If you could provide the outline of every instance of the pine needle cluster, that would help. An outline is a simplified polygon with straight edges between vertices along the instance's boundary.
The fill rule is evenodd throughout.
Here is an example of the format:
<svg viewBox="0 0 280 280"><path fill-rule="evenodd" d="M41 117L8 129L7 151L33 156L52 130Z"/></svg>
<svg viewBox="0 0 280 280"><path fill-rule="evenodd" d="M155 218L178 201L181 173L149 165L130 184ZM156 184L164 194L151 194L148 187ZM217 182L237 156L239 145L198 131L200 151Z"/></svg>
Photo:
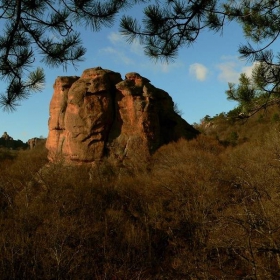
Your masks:
<svg viewBox="0 0 280 280"><path fill-rule="evenodd" d="M44 1L38 0L0 0L0 22L2 26L2 31L0 37L0 78L6 82L7 86L6 90L0 94L0 106L5 110L14 110L21 100L29 97L30 93L42 90L45 81L45 77L42 65L53 67L63 66L65 69L70 63L74 66L83 59L86 50L82 44L79 32L76 30L78 26L90 27L93 31L97 31L104 26L111 26L117 13L123 9L135 3L135 1L124 1L116 0L106 1L84 0L48 0Z"/></svg>

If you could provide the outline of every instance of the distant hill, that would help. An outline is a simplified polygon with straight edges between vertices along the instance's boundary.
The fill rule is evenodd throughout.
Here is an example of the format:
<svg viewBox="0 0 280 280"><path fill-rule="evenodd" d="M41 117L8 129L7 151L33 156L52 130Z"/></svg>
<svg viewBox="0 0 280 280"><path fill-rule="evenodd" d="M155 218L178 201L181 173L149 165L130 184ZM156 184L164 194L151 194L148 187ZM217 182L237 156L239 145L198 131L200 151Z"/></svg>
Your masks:
<svg viewBox="0 0 280 280"><path fill-rule="evenodd" d="M2 147L14 150L21 149L26 149L28 148L28 144L23 142L24 141L19 140L15 140L6 132L4 132L0 139L0 147Z"/></svg>
<svg viewBox="0 0 280 280"><path fill-rule="evenodd" d="M4 148L12 150L19 150L32 149L36 146L40 145L45 145L46 139L41 137L39 138L35 137L28 140L26 143L21 140L15 140L6 132L4 132L2 136L0 138L0 148Z"/></svg>

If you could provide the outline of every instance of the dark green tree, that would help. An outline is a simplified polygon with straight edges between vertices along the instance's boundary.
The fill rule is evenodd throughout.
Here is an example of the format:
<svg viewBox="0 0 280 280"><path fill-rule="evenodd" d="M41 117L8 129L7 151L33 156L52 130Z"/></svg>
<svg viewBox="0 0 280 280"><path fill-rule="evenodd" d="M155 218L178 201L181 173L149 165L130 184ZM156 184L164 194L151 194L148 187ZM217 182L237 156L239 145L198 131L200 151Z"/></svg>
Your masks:
<svg viewBox="0 0 280 280"><path fill-rule="evenodd" d="M269 82L271 77L270 78L269 74L274 68L267 69L270 68L264 63L257 63L253 69L251 78L246 75L247 74L242 73L239 78L239 84L237 85L229 82L229 88L226 92L227 98L234 101L238 102L238 107L240 110L235 111L240 113L237 115L242 118L251 116L260 110L265 109L269 106L280 102L280 90L278 81L273 81Z"/></svg>
<svg viewBox="0 0 280 280"><path fill-rule="evenodd" d="M246 38L258 44L265 42L266 44L261 48L255 49L249 44L241 46L239 50L241 54L254 60L260 60L269 62L272 58L266 50L278 37L280 30L279 25L280 21L279 12L280 14L279 1L271 0L201 0L196 1L190 0L158 0L146 7L143 13L142 24L136 19L130 16L123 16L120 24L122 33L132 42L137 37L145 47L147 54L152 57L169 59L176 56L179 48L194 43L202 29L209 29L215 31L221 31L227 21L236 21L241 24Z"/></svg>
<svg viewBox="0 0 280 280"><path fill-rule="evenodd" d="M136 37L145 47L145 51L147 55L153 58L163 58L168 60L174 58L178 53L178 49L186 45L188 46L195 42L199 34L202 30L207 28L215 31L219 31L222 28L227 17L225 9L220 2L222 1L212 0L184 1L176 0L168 0L164 1L155 1L155 3L149 5L143 10L142 26L138 20L130 16L123 16L120 23L122 35L123 33L131 43Z"/></svg>
<svg viewBox="0 0 280 280"><path fill-rule="evenodd" d="M279 1L273 0L228 0L224 1L220 0L204 0L192 1L171 0L167 1L157 1L145 8L142 24L137 20L129 16L124 16L121 21L121 33L128 37L128 42L132 41L136 38L144 45L146 54L151 57L157 59L173 59L178 53L179 48L194 43L202 30L223 31L226 22L235 21L242 26L247 42L239 47L239 51L242 57L255 62L259 62L258 66L255 72L255 77L254 82L259 90L271 93L275 93L280 84L280 54L275 55L270 48L274 42L278 39L280 32L280 6ZM255 93L255 89L249 89L245 82L246 78L242 77L241 85L236 92L230 86L229 97L232 99L248 103ZM247 87L246 91L243 87Z"/></svg>
<svg viewBox="0 0 280 280"><path fill-rule="evenodd" d="M233 100L237 102L238 102L241 107L243 113L247 113L248 111L251 107L254 101L258 94L258 90L256 88L253 84L251 80L246 74L242 73L239 78L239 85L236 87L233 83L229 83L229 88L226 92L228 100Z"/></svg>
<svg viewBox="0 0 280 280"><path fill-rule="evenodd" d="M139 3L145 4L141 19L136 19L130 16L123 15L120 21L120 30L130 43L135 39L139 39L144 48L147 55L156 59L171 59L175 58L180 48L194 43L202 30L222 31L226 22L236 21L242 26L248 43L241 46L239 50L242 56L252 60L261 62L260 77L260 83L268 90L272 90L278 86L280 74L280 54L275 55L269 48L278 38L280 31L280 14L279 1L272 0L142 0L44 0L0 0L0 17L3 30L0 39L0 77L7 82L7 90L1 95L0 106L13 110L20 100L29 96L32 91L40 90L44 82L44 74L41 68L35 68L36 62L53 67L62 65L66 67L82 60L85 51L77 31L77 26L90 27L94 32L105 26L111 26L117 14Z"/></svg>

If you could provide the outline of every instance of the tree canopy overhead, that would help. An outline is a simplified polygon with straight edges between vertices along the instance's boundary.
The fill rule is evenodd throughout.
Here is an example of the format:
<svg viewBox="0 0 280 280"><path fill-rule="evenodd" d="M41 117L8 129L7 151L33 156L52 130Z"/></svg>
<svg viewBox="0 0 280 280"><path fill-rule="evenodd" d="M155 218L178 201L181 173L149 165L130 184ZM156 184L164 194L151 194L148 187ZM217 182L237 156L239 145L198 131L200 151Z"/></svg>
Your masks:
<svg viewBox="0 0 280 280"><path fill-rule="evenodd" d="M97 31L104 26L111 26L117 13L140 1L134 0L110 0L106 1L82 0L0 0L0 23L2 26L2 31L0 37L0 78L4 80L7 84L6 91L1 94L0 104L4 109L13 110L23 98L27 98L32 92L41 90L45 80L44 72L42 68L35 68L35 64L41 63L48 66L55 67L63 65L64 68L69 64L74 64L82 60L86 51L80 39L80 35L76 30L77 25L91 28L93 31Z"/></svg>
<svg viewBox="0 0 280 280"><path fill-rule="evenodd" d="M41 90L44 83L45 77L42 68L34 68L39 63L52 67L73 65L82 60L86 51L80 39L80 35L77 31L77 26L83 26L97 32L103 27L111 26L114 22L116 15L139 3L145 4L139 19L134 18L123 13L120 23L120 32L124 35L128 42L138 39L143 46L147 55L153 58L170 60L176 58L179 49L195 42L202 30L221 31L226 22L235 21L241 25L244 31L244 37L249 42L240 46L239 51L242 56L253 61L259 61L263 67L260 71L262 79L260 83L267 90L280 82L280 55L272 52L270 47L278 39L280 31L280 5L279 0L157 0L110 0L104 1L98 0L0 0L0 23L3 27L3 31L0 37L0 76L7 84L6 91L1 95L0 104L4 109L12 110L23 98L27 98L31 92Z"/></svg>

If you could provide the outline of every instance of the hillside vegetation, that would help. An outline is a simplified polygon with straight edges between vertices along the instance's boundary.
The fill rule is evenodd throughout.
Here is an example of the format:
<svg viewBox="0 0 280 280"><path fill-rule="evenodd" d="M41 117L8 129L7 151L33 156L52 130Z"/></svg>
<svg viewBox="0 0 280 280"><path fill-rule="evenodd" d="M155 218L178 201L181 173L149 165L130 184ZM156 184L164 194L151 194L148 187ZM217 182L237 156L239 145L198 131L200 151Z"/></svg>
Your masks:
<svg viewBox="0 0 280 280"><path fill-rule="evenodd" d="M232 146L246 142L258 141L262 135L268 132L268 130L275 128L276 130L278 125L280 125L280 109L279 105L273 105L259 111L253 115L248 118L243 116L240 112L240 108L238 107L228 112L227 113L223 112L212 117L208 115L203 118L199 124L195 124L195 126L200 132L217 140L222 144L226 146L230 145Z"/></svg>
<svg viewBox="0 0 280 280"><path fill-rule="evenodd" d="M88 166L65 167L62 162L47 165L46 152L43 146L37 146L32 151L6 152L0 151L0 204L1 210L0 219L0 271L1 279L227 279L278 279L280 270L280 199L279 195L280 155L280 113L277 106L266 111L262 111L247 120L230 119L226 113L204 119L198 126L202 134L192 141L181 140L162 147L145 163L136 157L129 167L115 166L109 159L92 168Z"/></svg>

